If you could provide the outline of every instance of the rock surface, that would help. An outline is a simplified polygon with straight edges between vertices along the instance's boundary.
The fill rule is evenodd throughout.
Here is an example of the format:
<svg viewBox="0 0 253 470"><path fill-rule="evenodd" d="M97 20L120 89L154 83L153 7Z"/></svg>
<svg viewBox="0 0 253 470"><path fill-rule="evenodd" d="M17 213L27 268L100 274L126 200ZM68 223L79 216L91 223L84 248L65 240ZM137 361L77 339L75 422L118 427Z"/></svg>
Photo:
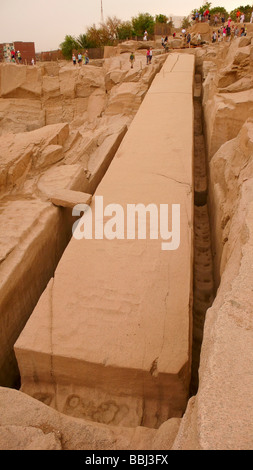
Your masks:
<svg viewBox="0 0 253 470"><path fill-rule="evenodd" d="M156 204L167 203L170 215L175 199L181 206L181 244L176 246L174 251L163 251L161 236L157 240L143 239L127 239L127 226L124 231L124 239L72 239L55 273L15 346L22 378L22 390L33 396L47 395L51 406L66 414L107 424L134 427L141 425L157 428L170 417L181 417L187 402L190 373L189 335L191 327L193 213L192 209L193 187L192 175L193 159L193 99L194 55L176 55L168 58L161 73L157 75L109 169L96 191L91 206L93 214L99 197L103 196L104 208L110 204L117 204L127 211L127 204ZM178 281L184 277L185 290L178 296ZM184 129L184 140L180 139L181 125ZM156 139L147 139L154 129ZM172 102L174 109L173 115L168 111ZM137 236L137 226L133 232Z"/></svg>
<svg viewBox="0 0 253 470"><path fill-rule="evenodd" d="M0 210L1 224L6 229L1 237L0 252L1 256L0 269L0 329L1 333L0 356L0 384L6 386L17 386L19 376L13 346L53 273L72 235L72 227L74 220L71 209L76 202L87 201L85 194L77 200L66 196L66 191L72 191L92 194L106 172L138 108L136 104L132 110L133 96L126 98L126 111L124 117L120 109L106 117L105 112L111 92L106 93L106 74L111 72L111 62L104 60L100 67L92 65L75 68L71 63L63 62L53 63L41 63L35 67L0 64ZM155 75L159 70L166 57L162 56L157 58L148 75L148 81L142 66L143 55L141 54L132 74L128 57L121 57L121 64L125 71L118 83L119 87L126 76L127 84L131 89L133 78L136 91L136 78L138 75L138 87L145 93ZM60 192L60 199L53 201L67 207L53 206L50 201L53 195ZM47 258L48 262L42 266Z"/></svg>
<svg viewBox="0 0 253 470"><path fill-rule="evenodd" d="M60 190L62 191L57 191L51 194L50 201L56 206L62 207L69 208L73 209L76 205L90 205L92 198L93 197L89 194L84 193L76 191L66 190Z"/></svg>
<svg viewBox="0 0 253 470"><path fill-rule="evenodd" d="M179 427L180 419L171 419L157 430L140 427L135 429L107 426L69 417L59 413L40 402L20 392L0 387L0 450L7 450L121 450L170 450Z"/></svg>
<svg viewBox="0 0 253 470"><path fill-rule="evenodd" d="M251 84L248 91L239 91L230 97L222 93L216 95L217 91L213 85L215 79L220 80L222 75L220 65L223 47L226 51L227 46L221 46L216 58L217 70L210 70L203 87L209 102L205 102L207 127L206 131L209 142L209 192L215 275L217 295L212 307L207 311L199 374L199 387L197 395L190 400L173 447L174 450L252 450L253 427L252 402L253 396L252 367L253 329L252 318L253 298L252 294L253 198L252 186L253 176L252 156L253 130L251 103ZM238 47L244 48L245 42L238 39L231 46L227 60L233 64L238 56ZM241 79L234 75L233 86ZM221 111L224 119L219 120Z"/></svg>
<svg viewBox="0 0 253 470"><path fill-rule="evenodd" d="M50 391L46 386L44 393L35 395L36 400L23 393L0 387L0 449L29 449L111 450L125 449L134 450L186 450L252 450L252 398L252 305L253 200L252 187L252 95L252 45L249 37L190 51L196 56L196 71L203 74L203 104L205 113L209 174L209 208L211 220L217 298L207 313L199 374L199 390L189 402L183 419L168 420L157 430L140 427L132 428L98 424L62 414L47 406L51 401ZM16 77L13 69L0 67L3 83L0 100L0 134L7 134L31 131L47 124L69 124L69 136L63 145L64 159L31 177L27 178L22 166L17 168L24 179L14 178L18 184L16 193L13 187L11 196L6 198L6 174L2 178L1 223L9 232L10 237L1 237L1 308L7 315L1 315L1 358L7 341L10 351L23 324L19 312L32 311L34 307L26 304L31 294L17 295L16 287L3 299L3 289L13 286L13 278L24 283L30 265L22 261L18 270L14 271L20 256L35 258L37 268L46 257L45 252L24 251L28 233L39 247L42 241L29 228L36 226L33 212L38 208L37 217L46 210L53 214L49 225L43 223L48 239L54 237L50 231L51 222L60 211L49 203L50 191L64 188L84 191L90 177L87 164L96 169L96 144L103 142L104 128L114 116L102 116L109 100L103 96L106 88L109 93L129 77L133 83L142 76L142 69L127 72L128 53L124 62L124 48L132 45L122 47L123 54L102 61L106 79L101 91L99 87L92 87L90 97L85 96L77 72L72 72L70 87L62 73L60 89L60 64L46 63L36 72L20 68ZM4 361L1 367L5 383L10 370L9 356L4 352ZM202 140L200 119L195 122L196 143ZM109 421L114 407L99 410ZM199 193L207 184L202 180L194 186ZM79 403L75 395L69 402L70 408ZM129 125L128 117L124 115L121 125ZM34 300L39 298L42 288L41 282ZM201 219L207 207L198 208ZM198 159L198 174L203 174L201 163ZM28 285L37 278L32 274L28 279ZM67 225L63 219L55 230ZM8 135L5 140L13 143L15 138ZM84 139L89 153L82 151ZM42 329L47 328L46 320L43 316ZM253 26L247 25L249 36ZM146 59L137 57L139 64ZM8 84L6 70L11 76ZM204 230L200 223L198 234ZM98 122L103 125L98 133ZM62 92L67 103L60 98ZM6 328L14 323L11 331ZM16 220L22 221L17 228ZM195 116L200 114L195 107ZM13 218L9 224L9 213ZM13 317L13 304L16 308ZM202 247L198 245L201 254Z"/></svg>

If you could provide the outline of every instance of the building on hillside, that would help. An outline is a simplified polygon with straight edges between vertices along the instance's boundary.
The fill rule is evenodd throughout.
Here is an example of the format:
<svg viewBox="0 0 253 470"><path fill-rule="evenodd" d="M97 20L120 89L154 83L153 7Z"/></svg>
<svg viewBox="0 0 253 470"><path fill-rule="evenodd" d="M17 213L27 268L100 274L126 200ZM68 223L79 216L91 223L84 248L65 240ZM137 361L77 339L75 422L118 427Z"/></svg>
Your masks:
<svg viewBox="0 0 253 470"><path fill-rule="evenodd" d="M10 43L6 43L0 44L0 62L11 62L11 51L15 49L15 52L20 52L23 64L31 64L33 58L35 61L35 43L33 42L28 42L17 41Z"/></svg>
<svg viewBox="0 0 253 470"><path fill-rule="evenodd" d="M22 59L22 63L30 65L33 58L35 61L35 43L33 42L25 42L17 41L13 43L15 51L20 51Z"/></svg>

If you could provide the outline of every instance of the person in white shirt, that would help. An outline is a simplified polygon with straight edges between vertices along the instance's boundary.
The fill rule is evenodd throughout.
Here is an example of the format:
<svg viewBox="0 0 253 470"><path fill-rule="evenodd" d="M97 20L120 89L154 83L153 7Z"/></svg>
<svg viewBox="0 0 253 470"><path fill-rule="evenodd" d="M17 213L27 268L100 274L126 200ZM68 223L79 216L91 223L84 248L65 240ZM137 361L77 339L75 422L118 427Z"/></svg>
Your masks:
<svg viewBox="0 0 253 470"><path fill-rule="evenodd" d="M152 48L151 46L149 56L149 62L151 65L153 53Z"/></svg>

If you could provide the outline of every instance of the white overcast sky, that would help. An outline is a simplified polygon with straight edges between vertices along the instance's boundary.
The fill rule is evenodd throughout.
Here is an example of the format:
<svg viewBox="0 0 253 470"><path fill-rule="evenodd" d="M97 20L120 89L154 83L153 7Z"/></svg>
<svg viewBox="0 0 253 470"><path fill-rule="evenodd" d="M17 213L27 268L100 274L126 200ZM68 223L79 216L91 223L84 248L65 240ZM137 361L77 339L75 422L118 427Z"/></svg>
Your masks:
<svg viewBox="0 0 253 470"><path fill-rule="evenodd" d="M101 16L101 0L0 0L0 43L4 42L21 41L34 41L36 45L36 51L38 52L57 49L64 38L66 34L77 36L85 31L87 27L94 23L98 26ZM134 16L141 12L147 12L153 15L160 14L182 16L186 16L195 8L197 8L204 3L200 0L115 0L103 0L104 17L111 16L116 16L124 20L130 19ZM224 6L229 12L240 5L251 4L250 0L220 0L212 2L212 6Z"/></svg>

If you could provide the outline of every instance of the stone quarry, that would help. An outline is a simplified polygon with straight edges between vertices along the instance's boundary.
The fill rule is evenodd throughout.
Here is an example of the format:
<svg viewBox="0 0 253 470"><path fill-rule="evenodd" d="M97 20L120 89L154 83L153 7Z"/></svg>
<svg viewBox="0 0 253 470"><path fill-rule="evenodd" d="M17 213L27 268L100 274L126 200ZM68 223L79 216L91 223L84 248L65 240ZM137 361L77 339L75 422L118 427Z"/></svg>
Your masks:
<svg viewBox="0 0 253 470"><path fill-rule="evenodd" d="M145 44L128 42L105 50L105 58L81 67L65 62L38 63L35 67L0 64L0 450L253 450L253 188L253 44L249 25L248 36L217 44L194 48L173 48L168 54L151 42L154 52L152 65L146 65ZM126 223L120 237L105 238L101 236L77 239L71 228L81 226L73 207L85 205L84 224L102 198L104 207L119 205L126 214L128 205L143 204L150 212L146 228L152 237L139 237L137 221L130 235ZM167 227L172 230L166 238L151 232L152 208L165 205L170 208ZM173 249L173 206L180 205L180 241ZM99 227L103 231L108 230L108 218L115 214L108 212ZM128 56L134 50L135 62L132 70ZM170 248L161 249L165 241Z"/></svg>

